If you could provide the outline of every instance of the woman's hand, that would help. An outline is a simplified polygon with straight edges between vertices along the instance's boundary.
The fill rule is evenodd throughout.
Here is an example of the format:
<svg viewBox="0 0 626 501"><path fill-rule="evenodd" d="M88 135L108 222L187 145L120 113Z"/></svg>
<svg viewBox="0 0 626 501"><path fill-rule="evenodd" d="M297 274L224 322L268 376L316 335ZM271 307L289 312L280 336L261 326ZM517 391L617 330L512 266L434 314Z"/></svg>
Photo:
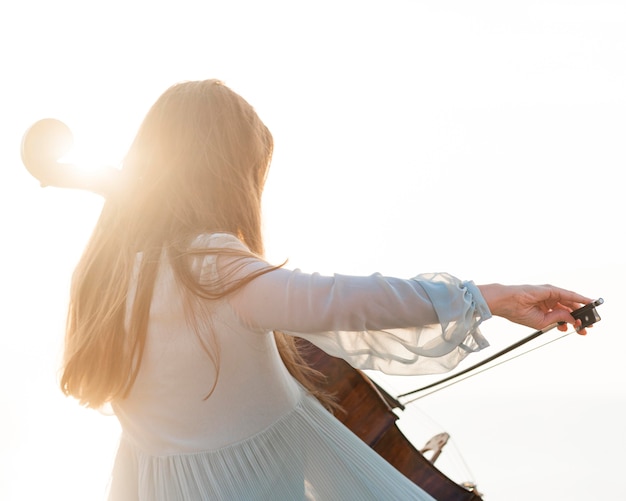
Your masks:
<svg viewBox="0 0 626 501"><path fill-rule="evenodd" d="M509 286L498 284L490 284L478 286L493 315L502 317L513 322L536 329L541 329L558 322L565 322L577 327L581 324L580 320L575 320L570 312L594 300L570 291L548 285L533 286L529 285ZM559 330L566 331L568 327L564 324L558 326ZM581 329L578 333L582 335L586 334L586 329Z"/></svg>

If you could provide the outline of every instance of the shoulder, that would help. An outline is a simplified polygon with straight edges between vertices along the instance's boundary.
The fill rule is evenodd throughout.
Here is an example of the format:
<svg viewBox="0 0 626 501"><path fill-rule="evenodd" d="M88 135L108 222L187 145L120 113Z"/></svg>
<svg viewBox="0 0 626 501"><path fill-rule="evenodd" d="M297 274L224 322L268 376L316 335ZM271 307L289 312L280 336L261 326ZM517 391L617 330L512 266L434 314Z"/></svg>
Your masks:
<svg viewBox="0 0 626 501"><path fill-rule="evenodd" d="M250 252L248 248L239 238L232 234L228 233L212 233L208 234L203 234L196 237L191 244L191 248L196 249L227 249L236 250L248 253Z"/></svg>
<svg viewBox="0 0 626 501"><path fill-rule="evenodd" d="M235 278L241 273L248 273L259 267L268 267L265 261L253 254L245 244L235 235L228 233L208 233L197 236L191 243L189 253L193 257L192 268L202 279L215 280L226 277L230 279Z"/></svg>

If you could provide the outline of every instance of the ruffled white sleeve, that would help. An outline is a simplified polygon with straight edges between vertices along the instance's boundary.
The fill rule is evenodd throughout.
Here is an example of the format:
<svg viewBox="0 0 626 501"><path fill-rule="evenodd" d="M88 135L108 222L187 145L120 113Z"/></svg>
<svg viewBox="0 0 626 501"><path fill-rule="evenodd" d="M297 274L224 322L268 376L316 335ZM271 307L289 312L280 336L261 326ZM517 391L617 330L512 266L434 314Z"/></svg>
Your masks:
<svg viewBox="0 0 626 501"><path fill-rule="evenodd" d="M251 329L262 331L279 330L308 340L329 354L342 358L356 368L378 370L388 374L403 375L431 374L449 371L470 353L489 346L479 329L480 323L492 316L478 288L470 281L462 281L446 273L424 274L411 279L399 279L375 274L368 276L351 276L341 275L325 276L280 268L257 277L230 298L231 305L241 320ZM261 260L252 258L237 272L245 274L268 265Z"/></svg>

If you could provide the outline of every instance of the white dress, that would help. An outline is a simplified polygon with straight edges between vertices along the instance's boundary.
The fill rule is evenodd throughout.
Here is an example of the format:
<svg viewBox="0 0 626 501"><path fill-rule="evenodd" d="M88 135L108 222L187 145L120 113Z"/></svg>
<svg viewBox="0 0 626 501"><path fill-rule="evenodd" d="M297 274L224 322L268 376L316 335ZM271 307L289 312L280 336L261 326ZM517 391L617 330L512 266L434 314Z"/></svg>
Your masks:
<svg viewBox="0 0 626 501"><path fill-rule="evenodd" d="M407 280L387 278L377 274L368 277L324 276L281 268L256 278L233 295L221 300L199 300L193 308L198 322L189 324L184 313L189 311L168 263L163 259L155 287L146 346L139 374L128 397L112 404L123 431L113 471L109 497L110 501L281 500L347 501L433 499L376 454L329 413L292 378L280 359L271 331L275 329L303 337L332 355L340 356L357 368L381 370L392 375L443 372L452 368L469 353L487 345L477 326L491 315L475 284L462 282L444 273ZM204 278L219 278L234 258L209 256L198 259L194 270ZM244 249L244 245L232 235L217 234L198 238L197 246ZM250 257L234 276L243 276L267 263ZM220 373L216 381L216 362Z"/></svg>

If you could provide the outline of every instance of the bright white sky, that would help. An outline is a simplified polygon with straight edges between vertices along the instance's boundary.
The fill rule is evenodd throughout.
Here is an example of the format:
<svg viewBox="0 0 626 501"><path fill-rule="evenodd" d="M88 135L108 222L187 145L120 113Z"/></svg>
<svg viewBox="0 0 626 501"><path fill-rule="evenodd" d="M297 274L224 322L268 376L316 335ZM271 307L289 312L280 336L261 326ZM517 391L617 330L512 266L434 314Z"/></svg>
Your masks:
<svg viewBox="0 0 626 501"><path fill-rule="evenodd" d="M626 348L618 313L626 298L623 177L626 155L626 3L619 1L327 1L307 2L119 1L102 2L23 0L0 5L0 65L3 77L0 99L0 198L4 247L1 266L4 327L0 342L0 498L9 501L56 497L68 500L101 499L119 433L114 420L83 409L61 396L56 384L69 277L98 213L100 201L93 195L39 187L20 164L19 147L22 134L35 120L50 116L64 120L75 131L76 155L91 164L119 163L149 105L173 82L190 79L219 77L253 103L274 134L277 149L264 203L268 257L309 271L409 275L444 270L475 282L554 283L607 301L598 311L604 318L585 339L575 335L413 404L401 422L416 436L429 426L448 433L489 500L615 499L623 491L622 472L626 414L622 355ZM493 319L483 329L495 350L531 332ZM397 394L428 379L384 380Z"/></svg>

